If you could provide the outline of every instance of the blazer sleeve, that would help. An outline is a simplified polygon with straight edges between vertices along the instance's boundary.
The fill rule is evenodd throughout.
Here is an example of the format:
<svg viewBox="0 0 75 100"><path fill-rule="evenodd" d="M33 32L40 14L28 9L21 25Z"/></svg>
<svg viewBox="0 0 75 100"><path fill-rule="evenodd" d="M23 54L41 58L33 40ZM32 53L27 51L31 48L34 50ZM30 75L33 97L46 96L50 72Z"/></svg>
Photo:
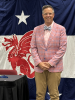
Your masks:
<svg viewBox="0 0 75 100"><path fill-rule="evenodd" d="M63 27L60 32L60 43L59 41L60 46L58 51L56 53L52 58L52 60L51 58L48 62L51 66L56 67L56 64L59 63L59 62L62 58L64 55L66 51L67 44L67 40L66 31L64 27Z"/></svg>
<svg viewBox="0 0 75 100"><path fill-rule="evenodd" d="M34 62L34 64L37 68L37 66L41 61L38 54L37 50L36 41L36 29L35 27L32 35L31 44L31 55L32 55Z"/></svg>

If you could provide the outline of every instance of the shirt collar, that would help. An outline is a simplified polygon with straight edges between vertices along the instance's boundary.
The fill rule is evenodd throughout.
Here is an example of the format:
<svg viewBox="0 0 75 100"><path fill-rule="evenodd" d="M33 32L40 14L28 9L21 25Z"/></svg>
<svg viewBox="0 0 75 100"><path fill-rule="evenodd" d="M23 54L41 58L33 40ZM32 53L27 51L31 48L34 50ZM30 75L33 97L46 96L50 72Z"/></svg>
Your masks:
<svg viewBox="0 0 75 100"><path fill-rule="evenodd" d="M51 25L50 24L51 28L52 29L54 21L53 21ZM45 23L43 24L46 26L47 26ZM49 27L49 26L48 25L48 27Z"/></svg>

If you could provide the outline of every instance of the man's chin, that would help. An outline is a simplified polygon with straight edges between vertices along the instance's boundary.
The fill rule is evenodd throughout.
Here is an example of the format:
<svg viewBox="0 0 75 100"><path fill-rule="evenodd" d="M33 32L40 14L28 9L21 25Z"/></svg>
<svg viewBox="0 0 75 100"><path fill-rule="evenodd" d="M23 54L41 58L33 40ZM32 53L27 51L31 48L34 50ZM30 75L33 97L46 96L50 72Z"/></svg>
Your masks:
<svg viewBox="0 0 75 100"><path fill-rule="evenodd" d="M51 21L49 21L45 23L50 24L51 24Z"/></svg>

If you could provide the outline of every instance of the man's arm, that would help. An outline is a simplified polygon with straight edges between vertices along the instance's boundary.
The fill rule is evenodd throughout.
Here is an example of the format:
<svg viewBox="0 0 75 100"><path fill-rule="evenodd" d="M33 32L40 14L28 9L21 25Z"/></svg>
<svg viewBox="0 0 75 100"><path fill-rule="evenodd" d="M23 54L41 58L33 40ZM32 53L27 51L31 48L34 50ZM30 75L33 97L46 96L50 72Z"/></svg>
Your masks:
<svg viewBox="0 0 75 100"><path fill-rule="evenodd" d="M59 49L56 53L51 60L48 61L48 62L51 66L56 67L56 65L60 60L60 58L61 60L64 55L66 51L67 44L67 40L66 31L64 27L61 31L60 38L60 45Z"/></svg>
<svg viewBox="0 0 75 100"><path fill-rule="evenodd" d="M39 57L37 50L36 41L36 36L35 32L36 34L36 30L35 28L32 35L31 44L31 54L33 58L35 66L36 66L41 62L42 62Z"/></svg>

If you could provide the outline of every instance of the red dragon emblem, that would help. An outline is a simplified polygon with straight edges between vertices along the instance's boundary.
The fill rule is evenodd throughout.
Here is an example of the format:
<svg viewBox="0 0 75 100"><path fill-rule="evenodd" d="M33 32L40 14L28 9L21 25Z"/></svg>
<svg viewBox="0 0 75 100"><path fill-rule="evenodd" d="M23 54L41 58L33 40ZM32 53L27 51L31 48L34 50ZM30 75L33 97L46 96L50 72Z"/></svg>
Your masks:
<svg viewBox="0 0 75 100"><path fill-rule="evenodd" d="M6 47L6 52L11 46L12 48L9 52L8 57L8 61L11 62L11 67L12 65L13 70L16 70L16 66L20 66L20 72L25 75L27 75L27 77L32 78L34 77L34 72L35 71L31 72L31 69L34 69L34 65L31 63L30 59L31 55L30 48L30 43L33 31L28 31L30 32L25 33L22 38L21 38L19 42L18 43L18 39L16 35L13 35L13 38L7 39L9 38L4 38L4 42L6 42L1 44ZM28 54L28 57L25 56ZM20 73L19 75L21 75Z"/></svg>

